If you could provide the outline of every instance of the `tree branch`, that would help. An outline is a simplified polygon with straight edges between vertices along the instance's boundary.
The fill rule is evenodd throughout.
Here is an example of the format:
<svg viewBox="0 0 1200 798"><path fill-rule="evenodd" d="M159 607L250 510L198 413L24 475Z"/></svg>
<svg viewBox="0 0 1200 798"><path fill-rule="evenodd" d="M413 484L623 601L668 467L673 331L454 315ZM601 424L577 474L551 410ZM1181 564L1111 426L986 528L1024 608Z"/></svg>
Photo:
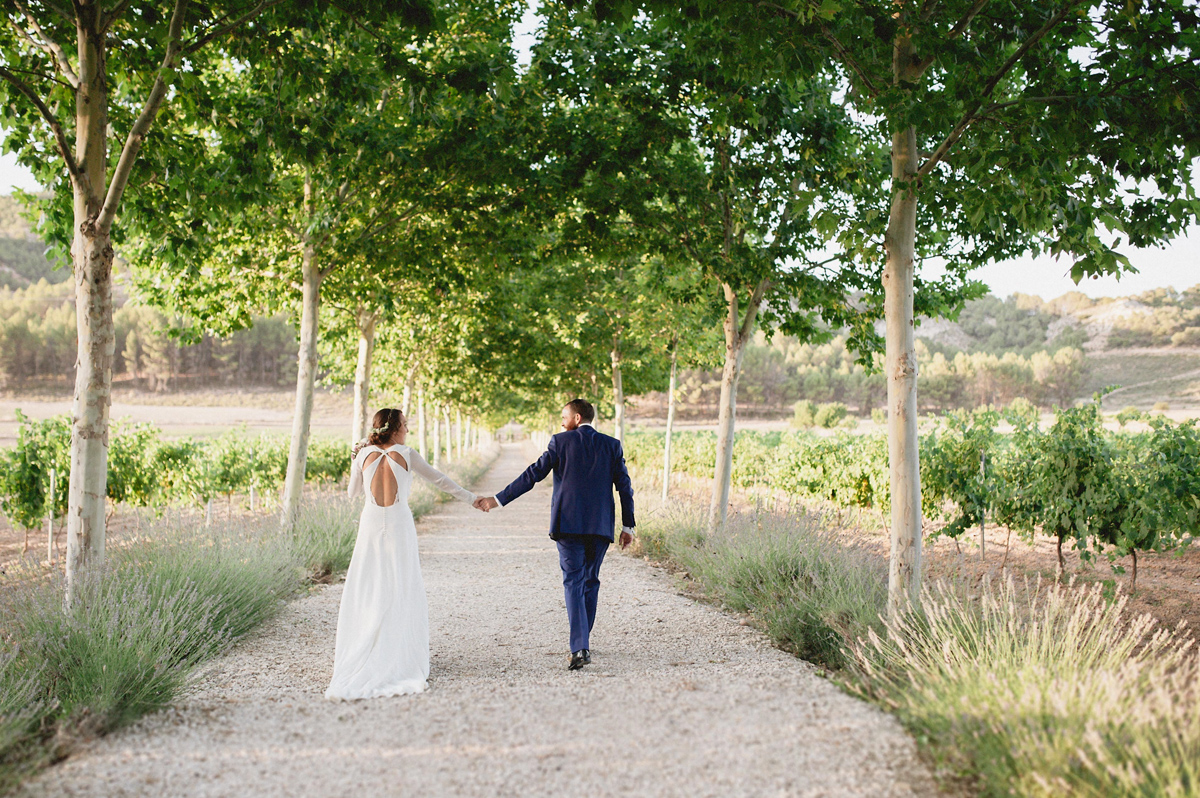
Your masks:
<svg viewBox="0 0 1200 798"><path fill-rule="evenodd" d="M771 281L768 276L760 281L753 291L746 309L745 317L741 322L739 332L740 340L746 340L752 332L758 309L762 302L766 292L770 288Z"/></svg>
<svg viewBox="0 0 1200 798"><path fill-rule="evenodd" d="M963 35L973 20L980 12L989 0L976 0L973 4L959 21L951 29L947 35L947 40L953 40Z"/></svg>
<svg viewBox="0 0 1200 798"><path fill-rule="evenodd" d="M14 23L13 26L28 42L51 55L60 71L73 88L79 88L79 79L62 47L49 36L28 9L25 3L13 1L15 5L29 23L38 37L42 41L37 41L26 31Z"/></svg>
<svg viewBox="0 0 1200 798"><path fill-rule="evenodd" d="M1029 37L1001 66L986 82L969 109L967 110L934 152L918 170L916 177L920 179L927 175L945 156L950 149L962 136L973 122L979 118L979 111L984 102L991 94L999 83L1025 55L1035 45L1048 33L1060 24L1081 0L1072 0L1051 16L1043 26Z"/></svg>
<svg viewBox="0 0 1200 798"><path fill-rule="evenodd" d="M79 168L66 137L63 127L55 115L38 96L33 89L4 66L0 66L0 77L9 83L29 100L37 109L50 128L54 136L60 154L63 158L73 180L78 181L81 177Z"/></svg>
<svg viewBox="0 0 1200 798"><path fill-rule="evenodd" d="M870 97L878 97L879 91L864 69L852 56L846 48L827 26L822 25L821 30L824 37L833 45L835 52L845 65L857 74L867 89Z"/></svg>
<svg viewBox="0 0 1200 798"><path fill-rule="evenodd" d="M281 4L287 0L260 0L250 11L230 23L218 27L190 43L183 50L184 54L191 54L213 40L231 31L252 19L271 7Z"/></svg>
<svg viewBox="0 0 1200 798"><path fill-rule="evenodd" d="M878 96L879 90L864 69L853 57L832 31L825 25L821 25L821 33L833 46L835 52L840 60L859 77L868 90L871 97ZM757 5L775 10L794 19L799 19L799 13L795 11L766 0L759 0Z"/></svg>
<svg viewBox="0 0 1200 798"><path fill-rule="evenodd" d="M132 0L121 0L112 9L105 14L101 24L101 31L107 33L111 27L116 21L123 14L130 4Z"/></svg>
<svg viewBox="0 0 1200 798"><path fill-rule="evenodd" d="M159 70L143 108L128 135L117 165L113 172L107 195L96 222L98 228L105 231L110 229L129 179L133 166L146 135L166 95L168 84L166 73L173 71L177 64L181 52L184 11L187 0L176 0L169 25L167 49Z"/></svg>

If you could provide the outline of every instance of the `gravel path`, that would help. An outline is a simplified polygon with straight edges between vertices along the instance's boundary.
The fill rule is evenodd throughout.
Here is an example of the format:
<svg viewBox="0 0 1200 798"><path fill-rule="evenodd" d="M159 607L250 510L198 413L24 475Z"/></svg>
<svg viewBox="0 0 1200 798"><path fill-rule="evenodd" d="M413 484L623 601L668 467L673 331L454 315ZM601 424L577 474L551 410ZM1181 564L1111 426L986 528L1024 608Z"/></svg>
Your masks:
<svg viewBox="0 0 1200 798"><path fill-rule="evenodd" d="M428 693L348 704L327 702L321 697L331 672L340 585L291 603L277 620L206 669L196 690L174 707L101 740L25 786L25 796L520 796L930 796L937 792L910 739L891 717L842 693L806 664L773 648L765 637L724 613L679 595L671 575L613 550L604 566L600 611L593 639L593 664L578 672L565 671L567 627L555 547L547 538L549 492L549 480L512 506L484 515L456 502L420 522L420 544L431 610L432 674ZM497 490L526 465L517 446L509 446L479 487L484 493Z"/></svg>

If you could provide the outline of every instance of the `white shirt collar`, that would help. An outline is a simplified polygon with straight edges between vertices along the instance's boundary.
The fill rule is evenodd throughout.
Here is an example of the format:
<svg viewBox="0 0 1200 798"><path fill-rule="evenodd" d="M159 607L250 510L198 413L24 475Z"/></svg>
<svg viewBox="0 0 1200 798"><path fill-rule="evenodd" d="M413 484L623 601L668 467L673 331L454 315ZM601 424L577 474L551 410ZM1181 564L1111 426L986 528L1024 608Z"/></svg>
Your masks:
<svg viewBox="0 0 1200 798"><path fill-rule="evenodd" d="M594 424L591 422L582 422L582 423L577 426L580 427L585 427L583 426L591 427L595 430Z"/></svg>

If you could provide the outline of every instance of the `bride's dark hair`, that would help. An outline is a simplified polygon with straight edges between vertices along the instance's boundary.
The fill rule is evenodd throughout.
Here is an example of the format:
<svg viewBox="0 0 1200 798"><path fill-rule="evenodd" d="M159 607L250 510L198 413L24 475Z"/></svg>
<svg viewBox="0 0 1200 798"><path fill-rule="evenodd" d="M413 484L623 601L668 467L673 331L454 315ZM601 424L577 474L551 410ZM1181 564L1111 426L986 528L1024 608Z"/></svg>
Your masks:
<svg viewBox="0 0 1200 798"><path fill-rule="evenodd" d="M380 410L375 414L368 439L369 444L379 446L386 445L400 427L403 421L403 413L397 408L385 408Z"/></svg>

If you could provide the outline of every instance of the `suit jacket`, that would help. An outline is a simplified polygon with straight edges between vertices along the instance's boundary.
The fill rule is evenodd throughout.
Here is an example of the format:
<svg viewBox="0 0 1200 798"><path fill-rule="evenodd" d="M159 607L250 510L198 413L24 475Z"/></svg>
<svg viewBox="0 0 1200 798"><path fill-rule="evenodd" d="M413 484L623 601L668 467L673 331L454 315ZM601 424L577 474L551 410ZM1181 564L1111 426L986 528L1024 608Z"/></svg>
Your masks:
<svg viewBox="0 0 1200 798"><path fill-rule="evenodd" d="M632 485L625 464L621 442L587 425L552 436L545 454L495 496L501 506L506 506L553 472L550 538L557 540L561 534L596 535L614 541L615 507L612 491L615 486L621 502L622 526L635 527Z"/></svg>

